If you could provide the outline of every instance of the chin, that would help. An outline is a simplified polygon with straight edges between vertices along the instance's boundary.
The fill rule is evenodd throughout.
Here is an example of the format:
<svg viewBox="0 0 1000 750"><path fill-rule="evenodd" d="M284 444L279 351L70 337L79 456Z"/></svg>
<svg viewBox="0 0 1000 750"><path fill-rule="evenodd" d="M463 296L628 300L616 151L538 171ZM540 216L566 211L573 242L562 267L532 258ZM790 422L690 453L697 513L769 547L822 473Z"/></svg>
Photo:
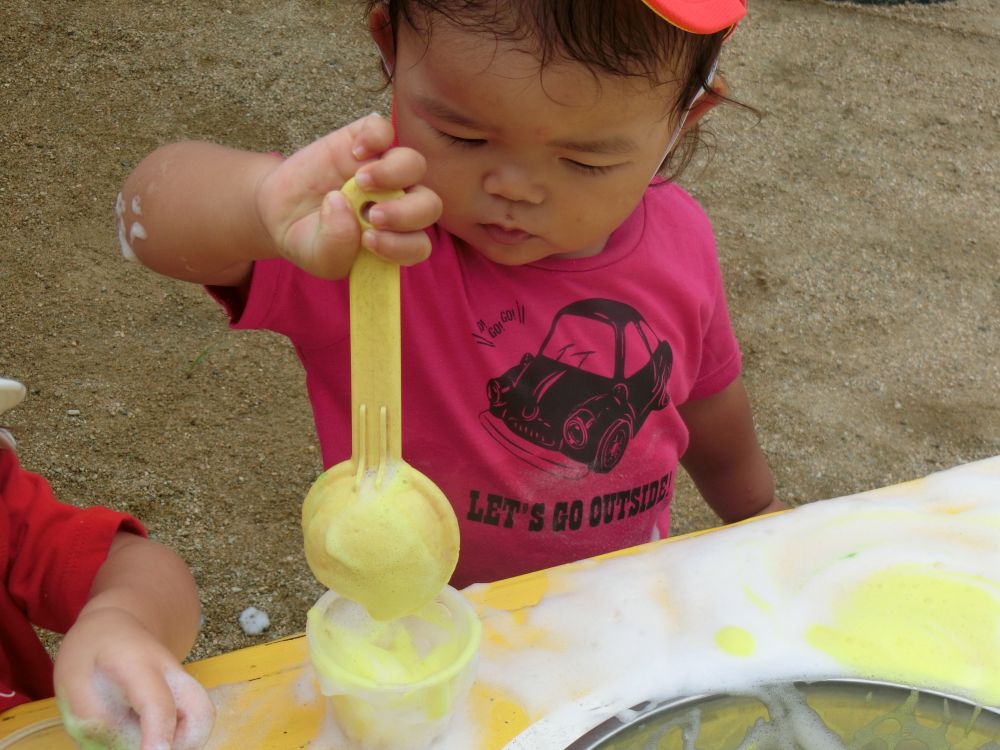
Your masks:
<svg viewBox="0 0 1000 750"><path fill-rule="evenodd" d="M509 246L492 243L487 240L481 241L472 241L458 234L453 234L457 246L464 250L477 253L500 265L514 266L528 264L552 254L534 250L529 250L524 246L530 243L519 245Z"/></svg>
<svg viewBox="0 0 1000 750"><path fill-rule="evenodd" d="M491 248L474 245L470 243L464 243L468 249L481 255L498 265L513 266L523 265L532 262L537 259L533 254L527 254L508 247L500 248Z"/></svg>

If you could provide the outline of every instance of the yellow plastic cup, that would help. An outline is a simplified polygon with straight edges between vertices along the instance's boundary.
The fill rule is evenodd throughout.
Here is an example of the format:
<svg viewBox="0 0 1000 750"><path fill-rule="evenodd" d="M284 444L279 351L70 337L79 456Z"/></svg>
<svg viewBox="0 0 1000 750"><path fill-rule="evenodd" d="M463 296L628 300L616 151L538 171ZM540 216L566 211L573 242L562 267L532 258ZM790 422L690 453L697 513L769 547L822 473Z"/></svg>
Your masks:
<svg viewBox="0 0 1000 750"><path fill-rule="evenodd" d="M365 750L424 750L446 730L455 707L466 696L473 680L479 652L481 625L472 607L458 591L447 585L431 602L410 615L388 621L374 620L359 603L330 591L323 595L308 613L306 633L310 657L319 678L322 693L330 698L333 714L346 739Z"/></svg>

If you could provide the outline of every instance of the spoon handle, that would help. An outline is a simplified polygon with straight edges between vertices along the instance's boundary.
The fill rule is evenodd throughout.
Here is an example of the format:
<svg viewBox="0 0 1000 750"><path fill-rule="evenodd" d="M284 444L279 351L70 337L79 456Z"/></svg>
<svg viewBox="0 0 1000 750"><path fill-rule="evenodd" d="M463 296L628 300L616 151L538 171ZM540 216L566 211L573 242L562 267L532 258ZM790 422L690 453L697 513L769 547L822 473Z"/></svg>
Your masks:
<svg viewBox="0 0 1000 750"><path fill-rule="evenodd" d="M399 267L362 250L357 257L350 273L350 329L353 457L360 460L366 470L384 468L384 461L401 458L401 419Z"/></svg>
<svg viewBox="0 0 1000 750"><path fill-rule="evenodd" d="M400 270L397 264L385 261L362 248L357 255L349 276L352 417L352 458L355 462L355 482L358 486L366 473L374 471L376 487L380 485L386 469L391 462L401 459ZM373 203L398 197L402 191L371 193L363 192L351 179L340 190L352 205L362 226L368 226L365 208Z"/></svg>

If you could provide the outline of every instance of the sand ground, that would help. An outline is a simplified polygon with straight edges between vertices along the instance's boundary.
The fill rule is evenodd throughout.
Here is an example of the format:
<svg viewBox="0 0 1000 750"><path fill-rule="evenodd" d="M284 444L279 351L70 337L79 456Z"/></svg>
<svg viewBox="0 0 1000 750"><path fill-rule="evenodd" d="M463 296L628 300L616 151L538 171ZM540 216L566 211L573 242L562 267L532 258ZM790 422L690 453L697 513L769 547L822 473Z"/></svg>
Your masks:
<svg viewBox="0 0 1000 750"><path fill-rule="evenodd" d="M146 152L167 141L200 137L249 148L288 151L386 103L356 7L350 0L89 2L9 0L0 11L0 372L28 384L30 398L6 418L20 440L22 462L49 477L62 499L82 505L100 501L135 513L191 564L203 592L206 626L194 653L201 657L302 630L306 611L321 592L304 564L298 521L300 501L321 467L299 365L285 340L265 333L231 333L217 307L199 289L159 277L121 259L113 223L114 199L124 175ZM819 0L752 0L750 17L732 40L722 66L738 98L762 111L760 121L732 107L711 116L712 148L682 179L713 218L760 432L783 498L794 504L857 492L1000 452L1000 122L1000 18L994 0L880 7ZM687 484L679 485L677 532L717 524ZM251 604L269 613L273 627L257 639L243 635L236 617Z"/></svg>

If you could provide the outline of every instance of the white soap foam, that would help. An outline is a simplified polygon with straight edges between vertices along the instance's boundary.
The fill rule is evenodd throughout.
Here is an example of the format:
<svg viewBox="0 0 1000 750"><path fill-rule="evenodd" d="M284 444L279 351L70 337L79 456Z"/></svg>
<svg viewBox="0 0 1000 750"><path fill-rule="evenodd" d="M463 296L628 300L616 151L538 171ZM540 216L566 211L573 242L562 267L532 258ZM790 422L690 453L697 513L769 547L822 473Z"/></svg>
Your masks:
<svg viewBox="0 0 1000 750"><path fill-rule="evenodd" d="M124 215L125 211L125 202L123 194L119 193L116 198L115 215L116 225L120 249L123 258L130 261L137 261L138 259L132 248L127 235L125 219Z"/></svg>
<svg viewBox="0 0 1000 750"><path fill-rule="evenodd" d="M212 732L215 715L215 709L200 683L184 671L178 670L166 675L166 682L173 695L178 711L178 722L176 726L173 742L170 746L172 750L199 750L205 746Z"/></svg>
<svg viewBox="0 0 1000 750"><path fill-rule="evenodd" d="M884 491L803 506L794 511L675 544L654 545L639 554L576 566L570 579L558 571L550 573L551 589L567 592L548 596L518 619L504 611L484 612L486 626L514 641L525 628L552 634L538 646L500 650L489 659L491 645L486 641L478 680L498 688L542 718L508 744L508 750L563 747L606 719L645 702L698 694L747 691L768 683L863 676L806 642L807 628L829 620L832 604L874 573L898 565L923 565L995 581L1000 567L1000 459L983 466L962 467L961 482L955 475L934 477L920 496L905 485L895 494ZM789 714L788 730L796 736L811 732L815 748L839 748L839 741L824 730L819 719L786 695L780 704ZM753 651L741 656L722 649L715 642L716 633L727 627L747 632ZM460 748L476 735L469 716L463 716L437 748ZM788 737L777 737L769 746L781 747ZM955 512L956 498L961 498L961 512ZM969 685L965 697L977 699ZM995 597L1000 589L985 587Z"/></svg>
<svg viewBox="0 0 1000 750"><path fill-rule="evenodd" d="M254 607L248 607L242 611L239 617L239 624L246 635L259 635L270 627L270 620L267 613Z"/></svg>

